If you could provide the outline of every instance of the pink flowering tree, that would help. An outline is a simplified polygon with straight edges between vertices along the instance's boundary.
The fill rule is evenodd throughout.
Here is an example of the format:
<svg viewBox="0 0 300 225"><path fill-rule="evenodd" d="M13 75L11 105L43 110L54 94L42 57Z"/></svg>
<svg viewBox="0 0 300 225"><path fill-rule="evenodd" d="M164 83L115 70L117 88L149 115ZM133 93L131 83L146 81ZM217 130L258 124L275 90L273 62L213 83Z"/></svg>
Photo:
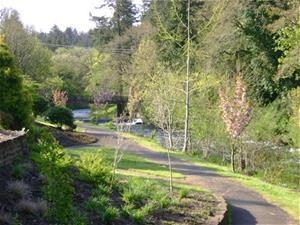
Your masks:
<svg viewBox="0 0 300 225"><path fill-rule="evenodd" d="M52 100L54 105L56 106L60 106L65 107L68 100L68 96L66 91L62 91L57 89L53 91L52 92Z"/></svg>
<svg viewBox="0 0 300 225"><path fill-rule="evenodd" d="M109 102L112 100L113 96L114 96L112 92L108 90L101 90L95 94L94 97L94 103L97 108L100 108L104 106Z"/></svg>
<svg viewBox="0 0 300 225"><path fill-rule="evenodd" d="M248 124L251 118L251 108L249 102L247 98L247 91L246 86L242 79L242 78L239 74L236 79L235 90L234 96L231 97L225 94L224 88L219 90L220 102L220 106L222 113L223 119L226 125L226 130L230 136L232 141L231 148L231 163L232 171L235 172L235 164L234 159L237 148L236 143L240 138L243 131Z"/></svg>
<svg viewBox="0 0 300 225"><path fill-rule="evenodd" d="M102 89L95 93L93 97L94 105L96 107L96 111L100 111L104 110L105 114L107 113L107 109L108 103L112 101L114 94L114 93L108 90L106 90ZM96 116L96 117L100 116L97 114L99 113L95 113L99 116Z"/></svg>

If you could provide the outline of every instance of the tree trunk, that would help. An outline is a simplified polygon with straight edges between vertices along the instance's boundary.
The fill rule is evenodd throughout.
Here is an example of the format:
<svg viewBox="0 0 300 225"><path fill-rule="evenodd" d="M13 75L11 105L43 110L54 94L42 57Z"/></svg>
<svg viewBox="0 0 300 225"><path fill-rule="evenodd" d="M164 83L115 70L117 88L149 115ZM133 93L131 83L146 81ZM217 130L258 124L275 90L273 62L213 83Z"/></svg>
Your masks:
<svg viewBox="0 0 300 225"><path fill-rule="evenodd" d="M170 149L174 148L173 147L173 142L172 131L169 131L168 134L169 148Z"/></svg>
<svg viewBox="0 0 300 225"><path fill-rule="evenodd" d="M114 155L113 168L111 182L111 187L112 189L113 185L115 178L117 164L117 160L119 152L119 147L117 147L116 146Z"/></svg>
<svg viewBox="0 0 300 225"><path fill-rule="evenodd" d="M173 180L172 169L172 165L170 155L170 150L169 148L167 152L168 158L169 170L170 174L169 181L169 189L172 196L173 193Z"/></svg>
<svg viewBox="0 0 300 225"><path fill-rule="evenodd" d="M188 38L187 43L187 49L186 72L186 76L185 95L185 117L184 136L184 140L182 152L186 152L188 148L189 134L189 119L190 99L190 89L189 85L190 69L190 0L188 0L188 10L187 8L188 13L188 17L187 34Z"/></svg>
<svg viewBox="0 0 300 225"><path fill-rule="evenodd" d="M231 164L232 172L236 173L235 172L235 146L233 142L231 145Z"/></svg>
<svg viewBox="0 0 300 225"><path fill-rule="evenodd" d="M241 171L244 171L245 169L245 165L246 167L245 162L244 153L242 145L242 141L239 142L240 156L240 167Z"/></svg>

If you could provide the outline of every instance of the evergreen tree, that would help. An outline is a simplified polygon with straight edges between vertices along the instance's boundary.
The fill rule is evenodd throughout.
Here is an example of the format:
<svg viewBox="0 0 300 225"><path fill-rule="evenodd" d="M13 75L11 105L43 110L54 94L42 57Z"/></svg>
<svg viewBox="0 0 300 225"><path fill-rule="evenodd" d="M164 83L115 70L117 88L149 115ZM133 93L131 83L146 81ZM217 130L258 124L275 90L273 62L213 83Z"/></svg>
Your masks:
<svg viewBox="0 0 300 225"><path fill-rule="evenodd" d="M150 19L156 28L158 28L158 32L156 37L156 41L159 47L159 54L162 61L173 67L176 66L182 67L182 65L186 59L186 51L188 35L187 36L188 12L188 6L187 1L175 0L168 1L164 1L154 0L151 4L149 15ZM190 31L190 42L194 45L196 45L197 41L196 37L199 29L202 23L202 19L196 14L202 9L204 5L204 1L195 0L191 0L190 5L189 11L191 20L189 29Z"/></svg>
<svg viewBox="0 0 300 225"><path fill-rule="evenodd" d="M94 42L100 44L106 44L113 39L114 35L122 36L136 21L137 12L135 6L131 0L105 0L105 3L99 7L100 9L104 8L108 8L113 10L113 15L110 19L103 16L97 17L99 16L92 16L92 20L96 23L97 28L93 30L94 38Z"/></svg>
<svg viewBox="0 0 300 225"><path fill-rule="evenodd" d="M0 37L0 125L7 129L21 129L24 127L30 127L32 108L32 101L30 95L24 86L19 71L16 67L14 59L8 48L4 43L4 42Z"/></svg>
<svg viewBox="0 0 300 225"><path fill-rule="evenodd" d="M2 18L0 22L0 33L5 36L5 41L11 53L14 55L17 67L21 70L22 73L29 76L32 80L40 82L45 80L50 73L50 63L51 53L46 47L45 48L32 30L26 29L20 20L18 12L14 10L8 10L3 13Z"/></svg>

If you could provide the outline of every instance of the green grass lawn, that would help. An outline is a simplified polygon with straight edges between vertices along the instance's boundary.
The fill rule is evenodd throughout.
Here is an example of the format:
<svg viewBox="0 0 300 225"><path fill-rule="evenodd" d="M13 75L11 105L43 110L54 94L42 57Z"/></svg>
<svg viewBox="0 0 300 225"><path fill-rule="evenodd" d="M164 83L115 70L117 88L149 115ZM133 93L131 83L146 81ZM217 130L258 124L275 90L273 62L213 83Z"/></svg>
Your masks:
<svg viewBox="0 0 300 225"><path fill-rule="evenodd" d="M97 124L90 122L84 122L77 120L76 119L75 124L78 126L77 129L81 129L82 131L80 132L84 132L84 128L80 128L80 126L81 125L88 125L89 127L101 129L106 130L115 130L115 128L112 122L103 123L101 124Z"/></svg>
<svg viewBox="0 0 300 225"><path fill-rule="evenodd" d="M298 221L300 220L300 196L299 192L286 188L275 185L265 182L258 178L235 173L232 173L229 167L215 164L207 162L199 157L190 155L180 152L172 152L171 155L178 158L183 159L194 164L211 169L217 172L222 175L230 178L241 183L242 184L247 187L262 194L268 201L273 203L279 206L284 209ZM157 143L157 141L152 139L141 137L127 133L123 136L135 141L135 142L142 146L158 152L166 152L167 150Z"/></svg>
<svg viewBox="0 0 300 225"><path fill-rule="evenodd" d="M37 117L35 121L38 123L43 125L52 127L57 128L57 126L56 125L49 122L44 119L44 117L38 116Z"/></svg>
<svg viewBox="0 0 300 225"><path fill-rule="evenodd" d="M120 174L129 176L161 178L169 178L169 170L166 166L154 163L141 157L131 154L124 152L122 159L118 165L118 170L116 171ZM103 161L108 165L112 165L113 160L114 156L114 149L107 148L91 147L83 147L81 148L67 148L67 153L74 157L80 157L85 154L93 154L98 153L103 157ZM183 179L184 175L180 173L174 172L172 176L176 179Z"/></svg>

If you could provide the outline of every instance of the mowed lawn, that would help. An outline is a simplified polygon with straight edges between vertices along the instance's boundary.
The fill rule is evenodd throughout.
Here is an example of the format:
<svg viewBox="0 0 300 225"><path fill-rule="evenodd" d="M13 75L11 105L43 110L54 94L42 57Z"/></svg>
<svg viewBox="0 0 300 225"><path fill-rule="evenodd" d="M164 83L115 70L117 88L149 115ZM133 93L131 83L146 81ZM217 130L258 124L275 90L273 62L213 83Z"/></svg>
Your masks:
<svg viewBox="0 0 300 225"><path fill-rule="evenodd" d="M117 173L119 174L132 176L152 178L156 178L167 179L169 176L169 169L167 166L154 163L148 160L136 155L129 153L125 151L122 151L123 156L118 164ZM85 154L99 154L103 158L103 162L109 167L112 167L115 151L114 149L110 148L96 147L93 146L89 147L72 147L66 149L67 153L73 157L78 158ZM177 172L173 172L173 178L178 179L184 179L184 175Z"/></svg>

